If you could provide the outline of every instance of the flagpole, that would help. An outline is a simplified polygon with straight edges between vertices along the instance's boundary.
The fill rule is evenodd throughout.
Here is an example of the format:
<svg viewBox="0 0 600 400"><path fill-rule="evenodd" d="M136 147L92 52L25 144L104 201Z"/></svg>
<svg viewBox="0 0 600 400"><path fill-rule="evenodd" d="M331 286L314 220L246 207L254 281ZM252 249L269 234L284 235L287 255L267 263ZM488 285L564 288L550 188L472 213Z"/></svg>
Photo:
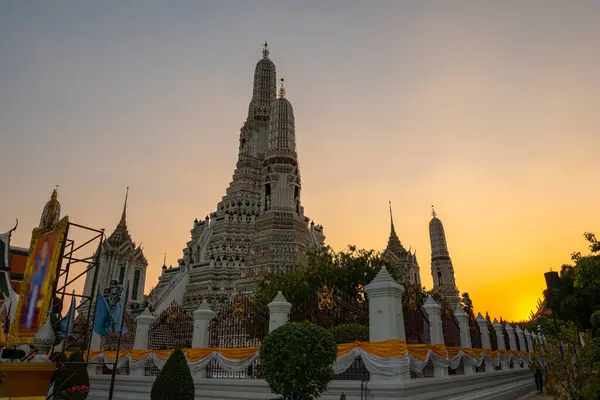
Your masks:
<svg viewBox="0 0 600 400"><path fill-rule="evenodd" d="M129 290L129 280L126 287L125 300L123 304L119 334L115 359L112 370L111 382L110 387L108 400L112 400L113 396L116 374L118 361L122 335L124 326L124 319L127 305Z"/></svg>

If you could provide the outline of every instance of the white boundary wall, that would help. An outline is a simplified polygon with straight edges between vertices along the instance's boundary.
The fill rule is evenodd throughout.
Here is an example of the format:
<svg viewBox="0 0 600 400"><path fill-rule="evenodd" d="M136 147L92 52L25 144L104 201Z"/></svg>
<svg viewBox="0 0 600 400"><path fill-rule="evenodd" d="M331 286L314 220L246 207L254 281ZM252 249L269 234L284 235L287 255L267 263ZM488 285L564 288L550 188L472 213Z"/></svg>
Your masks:
<svg viewBox="0 0 600 400"><path fill-rule="evenodd" d="M324 400L339 400L341 392L345 392L348 400L382 400L401 399L424 400L513 400L535 389L533 377L528 369L518 369L480 373L469 375L461 375L439 378L412 379L404 382L365 382L366 387L361 398L361 382L337 380L332 382L327 393L320 398ZM203 379L195 379L196 391L195 400L257 400L276 399L275 395L271 394L268 385L264 380L246 379L222 379L207 378ZM127 400L150 399L150 393L155 377L117 375L113 400ZM92 390L87 400L104 400L108 398L111 375L90 375Z"/></svg>

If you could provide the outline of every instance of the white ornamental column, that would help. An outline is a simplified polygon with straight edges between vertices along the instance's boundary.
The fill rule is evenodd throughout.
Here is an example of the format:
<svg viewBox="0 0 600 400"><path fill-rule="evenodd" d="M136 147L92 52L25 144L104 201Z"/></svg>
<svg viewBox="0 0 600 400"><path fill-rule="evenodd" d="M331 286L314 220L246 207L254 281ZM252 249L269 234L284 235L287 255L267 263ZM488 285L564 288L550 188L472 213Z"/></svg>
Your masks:
<svg viewBox="0 0 600 400"><path fill-rule="evenodd" d="M388 272L385 266L382 266L381 270L373 280L364 288L369 300L369 338L370 342L382 341L395 339L400 340L405 340L405 336L404 321L402 307L402 295L404 292L404 287L395 281ZM371 381L401 381L410 379L410 373L407 371L406 373L394 376L388 376L377 374L371 374Z"/></svg>
<svg viewBox="0 0 600 400"><path fill-rule="evenodd" d="M268 304L269 314L269 333L281 326L286 324L289 319L289 315L292 305L286 300L281 291L279 291L273 300Z"/></svg>
<svg viewBox="0 0 600 400"><path fill-rule="evenodd" d="M461 342L461 347L466 348L472 348L468 318L468 314L460 308L458 304L454 312L455 316L459 323ZM467 366L463 359L463 364L464 374L474 374L475 372L474 366Z"/></svg>
<svg viewBox="0 0 600 400"><path fill-rule="evenodd" d="M506 350L506 346L505 343L503 326L496 320L498 319L494 319L492 324L496 334L497 342L497 346L499 350ZM501 369L506 371L509 367L509 365L507 361L502 360L502 356L499 351L499 356L501 360Z"/></svg>
<svg viewBox="0 0 600 400"><path fill-rule="evenodd" d="M144 350L148 349L148 342L149 330L150 326L155 319L155 317L147 307L140 315L136 317L136 330L134 342L133 350ZM145 368L142 366L141 368L131 369L130 371L130 375L135 376L145 376Z"/></svg>
<svg viewBox="0 0 600 400"><path fill-rule="evenodd" d="M133 350L144 350L148 349L148 340L149 328L155 317L147 307L136 319L136 333L134 343Z"/></svg>
<svg viewBox="0 0 600 400"><path fill-rule="evenodd" d="M527 342L526 344L524 333L521 327L517 326L515 330L519 344L519 348L521 352L527 351ZM523 368L527 367L528 363L527 359L524 355L522 358L523 362Z"/></svg>
<svg viewBox="0 0 600 400"><path fill-rule="evenodd" d="M96 333L92 331L92 334L90 344L90 350L100 350L102 337Z"/></svg>
<svg viewBox="0 0 600 400"><path fill-rule="evenodd" d="M427 313L430 324L430 330L431 344L444 344L443 327L441 317L441 306L429 295L423 305L423 307ZM434 377L444 377L448 376L448 367L438 367L434 365Z"/></svg>
<svg viewBox="0 0 600 400"><path fill-rule="evenodd" d="M194 322L192 344L192 348L209 348L209 337L210 333L209 331L210 321L216 316L215 312L211 310L210 305L205 298L198 308L193 314ZM195 371L195 378L206 378L206 367L203 368Z"/></svg>
<svg viewBox="0 0 600 400"><path fill-rule="evenodd" d="M483 317L481 313L478 313L476 320L480 330L481 341L482 343L482 348L485 349L491 350L491 344L487 320ZM485 366L485 372L491 372L496 371L494 367L491 363L484 362Z"/></svg>

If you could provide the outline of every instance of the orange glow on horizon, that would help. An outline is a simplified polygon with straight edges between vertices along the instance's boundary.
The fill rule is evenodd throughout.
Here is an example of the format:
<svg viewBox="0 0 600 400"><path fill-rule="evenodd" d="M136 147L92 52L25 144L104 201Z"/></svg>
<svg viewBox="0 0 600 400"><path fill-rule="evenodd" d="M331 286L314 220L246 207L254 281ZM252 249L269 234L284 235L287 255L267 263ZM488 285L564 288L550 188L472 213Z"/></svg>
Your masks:
<svg viewBox="0 0 600 400"><path fill-rule="evenodd" d="M148 263L146 293L156 284L166 252L168 264L176 265L189 238L194 218L203 219L224 196L237 162L240 129L247 117L255 64L262 58L262 45L267 38L278 78L285 77L286 97L294 107L296 140L302 184L301 199L306 215L323 226L327 244L340 251L350 243L360 248L384 250L390 232L388 202L392 200L396 232L405 248L416 249L423 285L432 287L428 225L433 204L444 225L459 291L470 293L476 312L515 321L528 318L545 286L543 273L569 262L572 251L587 252L583 232L600 232L600 191L593 175L600 170L600 118L596 115L600 97L599 2L556 3L541 10L535 2L440 2L433 8L422 2L386 2L385 7L349 0L341 13L336 2L276 2L260 9L251 2L212 2L210 6L194 2L176 7L145 3L143 13L122 2L106 6L55 7L13 2L4 13L0 4L0 78L0 149L4 190L0 199L0 233L9 230L18 216L20 223L11 243L26 248L43 207L57 183L62 213L78 224L113 232L121 216L126 186L130 186L126 224L135 243L142 243Z"/></svg>

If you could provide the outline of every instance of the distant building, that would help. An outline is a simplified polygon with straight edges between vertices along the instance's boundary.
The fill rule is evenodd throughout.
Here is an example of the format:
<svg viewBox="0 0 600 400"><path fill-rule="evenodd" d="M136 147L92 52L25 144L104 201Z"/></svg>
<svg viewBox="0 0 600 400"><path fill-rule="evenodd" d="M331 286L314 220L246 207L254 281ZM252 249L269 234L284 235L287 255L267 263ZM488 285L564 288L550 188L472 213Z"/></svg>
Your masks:
<svg viewBox="0 0 600 400"><path fill-rule="evenodd" d="M394 268L407 273L408 282L421 286L420 268L416 256L416 249L414 252L410 249L407 251L401 243L396 233L392 214L391 201L390 203L390 219L391 225L390 234L387 245L383 253L383 259L385 260L389 267Z"/></svg>
<svg viewBox="0 0 600 400"><path fill-rule="evenodd" d="M432 209L432 218L429 225L430 240L431 246L431 269L433 281L433 288L445 294L450 304L454 308L460 303L459 291L456 284L453 265L450 256L446 239L445 231L442 222L437 216L436 212Z"/></svg>
<svg viewBox="0 0 600 400"><path fill-rule="evenodd" d="M146 274L148 263L141 246L136 246L129 234L126 221L127 201L128 194L126 195L121 218L113 233L102 243L101 247L98 276L96 291L103 292L109 285L112 280L116 280L125 287L129 282L128 305L130 309L140 309L145 301L144 290ZM94 271L90 270L86 276L84 291L84 296L91 296L95 303L95 295L92 290Z"/></svg>

